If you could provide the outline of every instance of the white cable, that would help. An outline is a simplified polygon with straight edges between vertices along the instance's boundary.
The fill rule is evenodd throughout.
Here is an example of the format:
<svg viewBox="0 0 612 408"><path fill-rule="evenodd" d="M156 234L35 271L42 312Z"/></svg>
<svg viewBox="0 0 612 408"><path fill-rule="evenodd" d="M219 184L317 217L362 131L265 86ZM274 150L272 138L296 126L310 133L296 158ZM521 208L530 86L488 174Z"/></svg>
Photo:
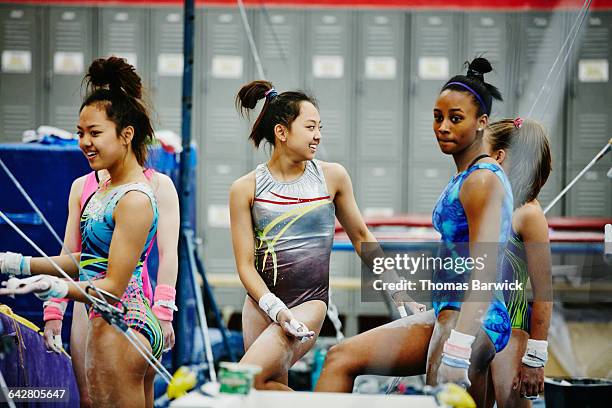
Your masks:
<svg viewBox="0 0 612 408"><path fill-rule="evenodd" d="M571 50L577 38L583 23L587 16L590 5L591 0L590 0L587 8L583 14L579 25L573 36L572 40L570 44L560 68L557 73L552 83L553 84L557 83L558 80L563 71L563 67L565 66L568 59L571 54ZM552 92L549 91L543 110L540 116L542 119L547 112L552 96Z"/></svg>
<svg viewBox="0 0 612 408"><path fill-rule="evenodd" d="M612 148L612 137L606 145L578 175L557 195L546 207L543 211L545 215L570 189L588 170L596 164L596 162L606 155Z"/></svg>
<svg viewBox="0 0 612 408"><path fill-rule="evenodd" d="M49 261L55 269L79 290L92 304L96 301L84 290L52 259L0 210L0 217L10 226L43 257ZM80 266L70 251L67 250L62 242L48 222L40 210L35 204L25 190L0 158L0 165L24 197L43 221L52 234L61 245L64 250L76 264L80 272ZM143 353L141 349L135 346L137 350L153 368L159 374L163 377L166 382L170 383L171 376L159 361L153 358L154 364L152 364L147 355ZM103 295L99 292L97 288L86 274L83 274L88 284L95 290L99 297L98 299L103 302L109 307L116 310L116 307L110 304ZM141 344L140 339L134 337L135 340L148 352L145 346ZM158 363L162 371L160 371L155 363ZM129 341L133 344L133 341Z"/></svg>
<svg viewBox="0 0 612 408"><path fill-rule="evenodd" d="M70 275L69 275L33 241L0 210L0 217L10 226L29 244L42 256L51 263L54 268L80 291L90 302L94 303L93 297L90 295L74 281ZM159 374L169 383L172 377L163 366L153 356L153 361L162 367L161 371L158 369L157 364L151 362L147 354L152 355L140 341L141 340L135 337L132 341L129 335L122 330L119 331L124 332L129 341L133 344L136 349L155 370ZM103 297L98 301L102 301L112 308L117 309L113 306ZM133 343L135 339L140 345L140 347ZM141 346L146 352L147 353L143 353Z"/></svg>
<svg viewBox="0 0 612 408"><path fill-rule="evenodd" d="M536 97L526 117L529 118L532 114L539 99L544 91L548 81L561 57L568 42L573 32L576 28L578 21L582 18L582 14L586 14L591 5L592 0L585 0L579 13L567 36L558 53L556 58L551 67ZM579 26L576 35L580 28Z"/></svg>
<svg viewBox="0 0 612 408"><path fill-rule="evenodd" d="M63 242L52 227L42 212L34 202L17 179L0 158L0 165L10 179L24 198L37 214L56 240L61 246L63 250L70 258L77 267L80 276L81 274L81 268L79 263L65 246ZM103 297L91 280L87 274L83 274L88 284L93 287L99 297L103 299ZM72 279L66 274L67 278L72 280Z"/></svg>
<svg viewBox="0 0 612 408"><path fill-rule="evenodd" d="M247 17L245 8L242 0L237 0L237 2L240 13L249 44L250 49L257 69L258 73L260 79L265 79L264 71L258 51L253 37L251 28Z"/></svg>

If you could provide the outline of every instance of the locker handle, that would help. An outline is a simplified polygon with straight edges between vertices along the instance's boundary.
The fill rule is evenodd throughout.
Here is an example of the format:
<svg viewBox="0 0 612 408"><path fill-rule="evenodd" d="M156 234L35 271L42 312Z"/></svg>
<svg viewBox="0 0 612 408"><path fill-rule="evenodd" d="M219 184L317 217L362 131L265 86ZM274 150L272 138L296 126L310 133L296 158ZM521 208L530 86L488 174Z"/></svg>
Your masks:
<svg viewBox="0 0 612 408"><path fill-rule="evenodd" d="M419 83L418 77L415 75L414 74L411 78L410 85L410 94L412 95L416 95L417 91L418 81Z"/></svg>
<svg viewBox="0 0 612 408"><path fill-rule="evenodd" d="M53 71L54 70L50 69L46 71L44 78L44 86L47 90L51 90L52 86L53 76Z"/></svg>
<svg viewBox="0 0 612 408"><path fill-rule="evenodd" d="M159 84L160 80L159 79L159 75L156 73L155 73L151 75L151 89L153 92L157 92L159 88Z"/></svg>
<svg viewBox="0 0 612 408"><path fill-rule="evenodd" d="M363 96L365 88L365 83L364 79L358 79L356 82L356 95L359 96Z"/></svg>
<svg viewBox="0 0 612 408"><path fill-rule="evenodd" d="M579 89L577 82L576 75L572 75L572 77L570 80L569 90L570 98L575 99L578 95L578 87Z"/></svg>
<svg viewBox="0 0 612 408"><path fill-rule="evenodd" d="M519 78L519 79L516 84L515 90L515 94L517 98L521 98L524 94L525 84L527 81L524 75Z"/></svg>
<svg viewBox="0 0 612 408"><path fill-rule="evenodd" d="M200 84L201 90L201 91L203 94L207 94L209 89L209 84L210 78L208 73L205 73L202 77L201 86Z"/></svg>

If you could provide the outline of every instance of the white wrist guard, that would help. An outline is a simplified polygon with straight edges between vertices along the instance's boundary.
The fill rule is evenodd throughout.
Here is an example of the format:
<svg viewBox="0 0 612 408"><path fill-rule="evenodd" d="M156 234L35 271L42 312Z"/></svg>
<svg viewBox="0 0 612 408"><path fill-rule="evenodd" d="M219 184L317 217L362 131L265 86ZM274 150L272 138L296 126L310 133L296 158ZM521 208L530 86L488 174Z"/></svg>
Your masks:
<svg viewBox="0 0 612 408"><path fill-rule="evenodd" d="M449 337L447 342L454 345L467 348L471 348L472 345L475 340L475 336L468 335L452 329Z"/></svg>
<svg viewBox="0 0 612 408"><path fill-rule="evenodd" d="M22 254L10 252L6 252L1 254L0 255L0 273L2 273L19 276L25 276L30 275L30 265L31 257L27 256L24 257Z"/></svg>
<svg viewBox="0 0 612 408"><path fill-rule="evenodd" d="M278 323L277 318L278 313L282 310L288 309L286 305L275 295L270 292L262 296L259 300L259 306L273 321Z"/></svg>
<svg viewBox="0 0 612 408"><path fill-rule="evenodd" d="M34 292L35 296L44 301L49 300L53 298L65 298L68 293L68 284L62 279L56 277L45 275L36 275L41 277L41 281L44 281L49 284L49 289L39 292Z"/></svg>
<svg viewBox="0 0 612 408"><path fill-rule="evenodd" d="M547 361L547 351L548 341L542 340L528 339L527 348L525 354L522 358L522 363L530 367L535 368L539 368L544 367Z"/></svg>

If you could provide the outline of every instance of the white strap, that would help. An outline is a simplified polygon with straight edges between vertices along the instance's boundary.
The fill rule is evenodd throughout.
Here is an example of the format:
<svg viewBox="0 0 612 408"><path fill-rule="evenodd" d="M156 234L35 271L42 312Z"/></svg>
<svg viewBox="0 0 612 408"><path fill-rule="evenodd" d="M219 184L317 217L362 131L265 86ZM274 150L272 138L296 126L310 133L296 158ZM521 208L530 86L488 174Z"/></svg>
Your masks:
<svg viewBox="0 0 612 408"><path fill-rule="evenodd" d="M270 292L268 292L259 299L259 306L273 321L278 323L277 316L280 311L288 308L277 296Z"/></svg>
<svg viewBox="0 0 612 408"><path fill-rule="evenodd" d="M176 305L174 300L157 300L156 302L155 300L154 306L156 305L170 309L174 311L178 311L178 309Z"/></svg>
<svg viewBox="0 0 612 408"><path fill-rule="evenodd" d="M447 341L452 344L462 347L466 347L470 348L475 340L475 336L472 336L452 329L449 339Z"/></svg>
<svg viewBox="0 0 612 408"><path fill-rule="evenodd" d="M547 351L548 343L547 341L543 340L528 339L527 346L525 354L522 359L522 363L530 367L537 368L544 367L547 361L548 357Z"/></svg>
<svg viewBox="0 0 612 408"><path fill-rule="evenodd" d="M24 257L21 253L6 252L4 253L0 253L0 272L2 273L19 276L22 275L30 275L30 265L29 265L31 257Z"/></svg>

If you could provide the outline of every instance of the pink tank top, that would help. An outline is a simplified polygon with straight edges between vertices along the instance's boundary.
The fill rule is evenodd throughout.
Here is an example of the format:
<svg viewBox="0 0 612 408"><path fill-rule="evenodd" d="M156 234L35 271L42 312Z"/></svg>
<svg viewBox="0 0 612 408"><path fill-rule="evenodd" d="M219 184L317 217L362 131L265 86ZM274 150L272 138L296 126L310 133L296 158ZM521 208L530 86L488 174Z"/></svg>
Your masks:
<svg viewBox="0 0 612 408"><path fill-rule="evenodd" d="M82 212L88 200L98 189L99 182L96 176L96 172L93 171L87 175L85 181L80 199L80 207ZM148 273L147 260L157 237L155 236L148 247L142 271L143 289L145 297L153 304L153 292ZM144 172L145 177L150 181L155 173L154 169L146 169ZM79 251L80 249L80 239L79 241Z"/></svg>

